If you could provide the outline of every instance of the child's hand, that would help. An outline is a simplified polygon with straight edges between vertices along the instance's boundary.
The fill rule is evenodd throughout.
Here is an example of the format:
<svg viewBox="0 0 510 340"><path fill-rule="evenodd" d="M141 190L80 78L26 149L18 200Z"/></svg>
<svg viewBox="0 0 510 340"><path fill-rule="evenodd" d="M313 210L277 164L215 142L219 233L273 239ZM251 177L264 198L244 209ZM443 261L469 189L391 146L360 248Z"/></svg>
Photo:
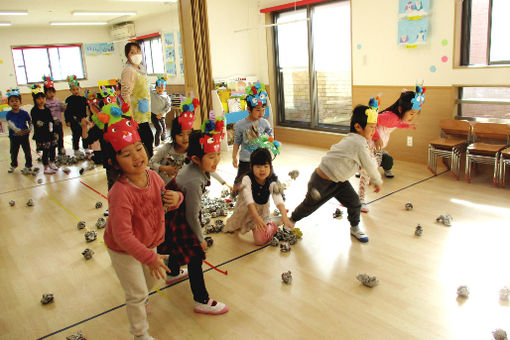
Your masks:
<svg viewBox="0 0 510 340"><path fill-rule="evenodd" d="M158 258L156 262L154 264L147 266L149 267L151 276L157 279L165 279L165 271L170 272L170 270L165 264L163 260L168 256L166 255L159 255L158 253Z"/></svg>
<svg viewBox="0 0 510 340"><path fill-rule="evenodd" d="M207 246L207 242L205 241L200 244L204 252L206 251L208 247Z"/></svg>
<svg viewBox="0 0 510 340"><path fill-rule="evenodd" d="M163 196L163 205L168 208L172 208L176 206L178 203L180 199L178 192L170 190L166 190L164 195Z"/></svg>
<svg viewBox="0 0 510 340"><path fill-rule="evenodd" d="M70 122L66 122L66 126L69 127L71 126L71 123Z"/></svg>
<svg viewBox="0 0 510 340"><path fill-rule="evenodd" d="M267 226L263 219L259 216L255 219L255 228L260 231L264 230L268 227Z"/></svg>
<svg viewBox="0 0 510 340"><path fill-rule="evenodd" d="M234 188L227 183L224 183L225 187L226 185L227 187L230 191L232 194L233 189Z"/></svg>
<svg viewBox="0 0 510 340"><path fill-rule="evenodd" d="M417 124L415 123L410 123L409 126L411 129L416 130L417 126Z"/></svg>
<svg viewBox="0 0 510 340"><path fill-rule="evenodd" d="M162 115L160 114L156 116L158 118L156 119L161 119L162 117Z"/></svg>
<svg viewBox="0 0 510 340"><path fill-rule="evenodd" d="M286 216L282 216L282 221L285 226L291 229L295 228L294 227L294 223Z"/></svg>
<svg viewBox="0 0 510 340"><path fill-rule="evenodd" d="M82 128L88 127L87 126L87 117L86 119L85 117L81 119L81 124Z"/></svg>
<svg viewBox="0 0 510 340"><path fill-rule="evenodd" d="M160 166L159 170L164 172L173 177L174 176L176 176L179 170L177 167L169 165L165 166Z"/></svg>
<svg viewBox="0 0 510 340"><path fill-rule="evenodd" d="M234 168L238 168L238 164L237 157L234 156L232 159L232 163L234 167Z"/></svg>
<svg viewBox="0 0 510 340"><path fill-rule="evenodd" d="M378 139L374 141L375 146L376 150L380 151L383 147L383 141L380 139Z"/></svg>
<svg viewBox="0 0 510 340"><path fill-rule="evenodd" d="M375 189L374 192L377 193L380 191L381 187L378 185L374 185Z"/></svg>

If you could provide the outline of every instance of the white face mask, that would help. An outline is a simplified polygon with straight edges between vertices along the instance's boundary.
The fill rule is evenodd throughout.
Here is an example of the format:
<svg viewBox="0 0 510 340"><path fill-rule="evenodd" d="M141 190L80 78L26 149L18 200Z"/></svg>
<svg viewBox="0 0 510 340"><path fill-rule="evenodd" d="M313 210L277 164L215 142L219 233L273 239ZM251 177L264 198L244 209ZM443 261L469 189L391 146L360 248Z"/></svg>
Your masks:
<svg viewBox="0 0 510 340"><path fill-rule="evenodd" d="M139 65L142 61L142 54L135 54L130 57L131 62L136 65Z"/></svg>

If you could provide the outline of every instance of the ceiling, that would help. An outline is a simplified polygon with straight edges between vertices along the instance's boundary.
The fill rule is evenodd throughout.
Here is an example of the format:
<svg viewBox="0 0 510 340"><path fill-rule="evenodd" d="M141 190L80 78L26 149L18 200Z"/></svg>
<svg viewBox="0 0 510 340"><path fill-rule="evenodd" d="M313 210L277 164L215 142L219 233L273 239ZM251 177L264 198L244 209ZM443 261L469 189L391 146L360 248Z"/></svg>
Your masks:
<svg viewBox="0 0 510 340"><path fill-rule="evenodd" d="M6 0L0 0L0 11L28 10L28 15L0 15L0 22L7 21L12 23L12 28L19 26L49 26L49 22L56 21L73 21L77 22L90 21L105 21L112 24L139 19L145 16L166 11L174 10L178 5L177 0L111 0L45 0L47 1L23 0L12 1ZM132 11L138 13L134 16L78 16L70 14L73 11L89 11L93 12L108 11Z"/></svg>

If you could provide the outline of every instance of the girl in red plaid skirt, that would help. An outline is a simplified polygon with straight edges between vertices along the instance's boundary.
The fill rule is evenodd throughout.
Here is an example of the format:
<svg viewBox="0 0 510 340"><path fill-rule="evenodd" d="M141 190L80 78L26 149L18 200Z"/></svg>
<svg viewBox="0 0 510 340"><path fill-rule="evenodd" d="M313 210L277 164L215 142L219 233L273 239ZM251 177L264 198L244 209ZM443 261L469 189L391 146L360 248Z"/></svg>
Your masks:
<svg viewBox="0 0 510 340"><path fill-rule="evenodd" d="M222 314L228 311L228 307L223 303L211 299L205 287L202 268L202 261L205 257L207 246L202 233L200 218L201 197L206 188L210 183L210 173L214 173L220 160L219 143L220 138L197 131L190 135L187 154L189 163L185 165L175 178L167 185L166 190L178 190L184 194L184 201L177 210L167 212L165 216L165 242L158 247L158 254L169 254L168 265L170 272L165 283L172 284L188 277L195 302L194 311L198 313L213 314ZM181 269L180 265L187 264L187 269Z"/></svg>

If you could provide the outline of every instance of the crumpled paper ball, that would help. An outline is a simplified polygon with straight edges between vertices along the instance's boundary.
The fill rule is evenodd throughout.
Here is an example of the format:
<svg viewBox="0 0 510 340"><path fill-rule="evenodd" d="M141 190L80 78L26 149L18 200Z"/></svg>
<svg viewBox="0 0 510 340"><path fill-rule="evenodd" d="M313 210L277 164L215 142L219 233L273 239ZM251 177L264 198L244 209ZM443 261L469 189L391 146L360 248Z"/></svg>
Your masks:
<svg viewBox="0 0 510 340"><path fill-rule="evenodd" d="M501 329L497 329L492 332L492 333L495 340L508 340L507 334L505 330Z"/></svg>
<svg viewBox="0 0 510 340"><path fill-rule="evenodd" d="M103 205L104 204L100 201L97 201L95 204L95 208L98 209L100 209Z"/></svg>
<svg viewBox="0 0 510 340"><path fill-rule="evenodd" d="M10 202L9 200L9 204L11 207L15 206L15 202L16 201L12 200Z"/></svg>
<svg viewBox="0 0 510 340"><path fill-rule="evenodd" d="M283 252L289 252L291 250L291 246L290 246L289 242L282 242L280 245L280 251Z"/></svg>
<svg viewBox="0 0 510 340"><path fill-rule="evenodd" d="M366 273L361 274L357 275L357 280L361 282L364 286L372 288L373 287L379 284L379 280L376 276L370 275Z"/></svg>
<svg viewBox="0 0 510 340"><path fill-rule="evenodd" d="M452 224L453 218L451 215L447 214L445 215L440 215L440 216L436 218L436 222L438 222L443 224L446 226L451 226Z"/></svg>
<svg viewBox="0 0 510 340"><path fill-rule="evenodd" d="M43 294L40 302L44 305L54 302L54 297L53 293L46 293L44 294Z"/></svg>
<svg viewBox="0 0 510 340"><path fill-rule="evenodd" d="M315 188L312 188L310 191L310 195L313 200L318 201L321 199L321 195L319 191Z"/></svg>
<svg viewBox="0 0 510 340"><path fill-rule="evenodd" d="M423 229L421 225L419 224L418 224L415 231L415 235L418 236L422 236L423 233Z"/></svg>
<svg viewBox="0 0 510 340"><path fill-rule="evenodd" d="M77 332L66 337L66 340L87 340L83 334L82 331L77 331Z"/></svg>
<svg viewBox="0 0 510 340"><path fill-rule="evenodd" d="M463 298L468 298L470 293L468 287L464 285L463 286L459 286L457 289L457 293L458 297Z"/></svg>
<svg viewBox="0 0 510 340"><path fill-rule="evenodd" d="M339 218L343 216L343 213L341 209L337 208L336 208L335 212L333 214L333 218Z"/></svg>
<svg viewBox="0 0 510 340"><path fill-rule="evenodd" d="M279 245L279 241L278 238L274 237L273 237L270 242L271 246L274 246L275 247Z"/></svg>
<svg viewBox="0 0 510 340"><path fill-rule="evenodd" d="M89 231L85 232L84 236L87 242L91 242L97 239L97 235L96 231Z"/></svg>
<svg viewBox="0 0 510 340"><path fill-rule="evenodd" d="M99 217L96 223L96 227L97 229L101 229L105 228L107 223L106 222L105 218L101 217Z"/></svg>
<svg viewBox="0 0 510 340"><path fill-rule="evenodd" d="M406 203L405 205L405 209L408 211L414 210L412 209L414 208L412 203Z"/></svg>
<svg viewBox="0 0 510 340"><path fill-rule="evenodd" d="M212 238L213 237L205 237L204 240L206 241L207 245L207 247L211 247L213 245L214 241Z"/></svg>
<svg viewBox="0 0 510 340"><path fill-rule="evenodd" d="M34 206L34 202L33 199L29 199L26 204L28 206L30 206L28 207Z"/></svg>
<svg viewBox="0 0 510 340"><path fill-rule="evenodd" d="M94 251L91 249L90 248L86 248L82 253L82 254L86 260L87 260L91 259L94 254Z"/></svg>
<svg viewBox="0 0 510 340"><path fill-rule="evenodd" d="M510 286L504 286L500 291L500 300L504 301L508 301L510 298Z"/></svg>
<svg viewBox="0 0 510 340"><path fill-rule="evenodd" d="M282 280L284 283L288 284L292 283L292 274L290 270L281 274Z"/></svg>
<svg viewBox="0 0 510 340"><path fill-rule="evenodd" d="M291 170L288 174L289 176L292 180L296 180L299 175L299 171L297 169L293 169L295 170Z"/></svg>
<svg viewBox="0 0 510 340"><path fill-rule="evenodd" d="M80 230L85 228L86 226L86 222L84 221L79 221L77 224L77 228Z"/></svg>

